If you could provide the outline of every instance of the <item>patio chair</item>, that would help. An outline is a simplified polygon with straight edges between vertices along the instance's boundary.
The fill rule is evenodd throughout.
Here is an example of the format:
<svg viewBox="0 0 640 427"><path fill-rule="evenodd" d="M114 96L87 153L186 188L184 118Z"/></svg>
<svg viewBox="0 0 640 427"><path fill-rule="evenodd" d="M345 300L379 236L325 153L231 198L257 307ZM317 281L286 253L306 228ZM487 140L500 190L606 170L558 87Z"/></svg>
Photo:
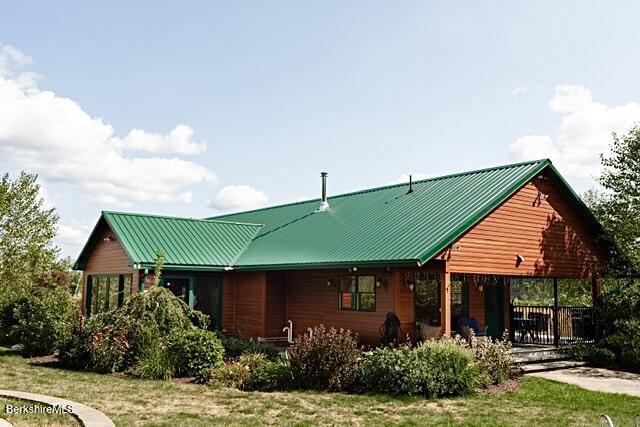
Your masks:
<svg viewBox="0 0 640 427"><path fill-rule="evenodd" d="M461 317L458 321L457 327L456 329L460 335L464 337L466 328L471 329L474 333L475 336L486 336L486 329L482 331L476 319L472 317Z"/></svg>

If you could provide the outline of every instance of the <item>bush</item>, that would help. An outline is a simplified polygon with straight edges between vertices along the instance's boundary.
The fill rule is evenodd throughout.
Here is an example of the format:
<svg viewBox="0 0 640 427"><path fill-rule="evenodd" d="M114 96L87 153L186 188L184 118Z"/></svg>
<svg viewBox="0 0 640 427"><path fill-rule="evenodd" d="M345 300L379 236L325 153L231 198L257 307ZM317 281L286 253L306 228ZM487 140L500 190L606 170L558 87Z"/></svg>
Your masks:
<svg viewBox="0 0 640 427"><path fill-rule="evenodd" d="M428 341L420 344L416 347L402 346L398 348L382 348L366 353L361 371L363 384L368 390L399 395L421 395L427 397L458 395L463 395L471 393L478 387L483 385L483 373L474 360L474 356L472 350L459 341L448 339Z"/></svg>
<svg viewBox="0 0 640 427"><path fill-rule="evenodd" d="M361 360L361 353L357 346L357 335L348 330L338 330L334 328L326 329L322 324L312 329L312 333L299 336L288 350L289 358L294 381L297 387L321 390L341 391L348 390L354 385L359 373L359 364Z"/></svg>
<svg viewBox="0 0 640 427"><path fill-rule="evenodd" d="M608 366L614 363L616 359L616 354L612 351L606 348L602 347L595 347L589 355L589 360L597 365Z"/></svg>
<svg viewBox="0 0 640 427"><path fill-rule="evenodd" d="M596 310L601 339L596 346L602 350L598 354L594 354L592 360L596 363L617 366L628 369L640 369L640 281L636 280L602 295L597 305Z"/></svg>
<svg viewBox="0 0 640 427"><path fill-rule="evenodd" d="M211 381L213 385L231 387L241 390L254 390L269 391L287 388L291 383L291 372L289 363L281 359L276 361L270 360L263 354L259 353L249 353L240 356L238 359L231 361L225 363L213 371Z"/></svg>
<svg viewBox="0 0 640 427"><path fill-rule="evenodd" d="M43 290L10 299L3 304L0 320L0 329L4 337L3 341L11 343L19 343L23 345L22 352L23 356L40 356L52 354L59 349L60 345L71 337L74 321L79 311L78 304L69 293L63 290Z"/></svg>
<svg viewBox="0 0 640 427"><path fill-rule="evenodd" d="M221 364L223 359L224 349L220 341L213 332L202 329L192 328L186 332L176 333L169 337L168 344L168 351L176 360L176 365L175 374L179 376L196 377L198 382L206 382L211 375L212 370Z"/></svg>
<svg viewBox="0 0 640 427"><path fill-rule="evenodd" d="M93 315L86 321L76 325L74 332L77 338L71 338L64 343L60 356L62 364L66 366L94 370L100 372L129 372L135 375L160 378L167 377L171 364L171 358L161 352L158 348L164 348L168 343L169 337L175 337L208 324L208 317L191 309L181 300L164 288L156 288L149 291L134 295L125 301L123 306L108 312ZM199 361L188 361L193 365ZM155 362L159 366L150 366Z"/></svg>
<svg viewBox="0 0 640 427"><path fill-rule="evenodd" d="M507 380L520 375L522 370L516 361L511 350L511 344L508 339L508 335L505 333L501 340L493 340L489 337L480 337L470 336L469 345L473 352L475 358L490 384L499 384Z"/></svg>
<svg viewBox="0 0 640 427"><path fill-rule="evenodd" d="M169 351L166 345L159 343L159 345L149 346L144 349L135 366L132 367L129 373L140 378L166 380L174 376L177 361L176 356Z"/></svg>
<svg viewBox="0 0 640 427"><path fill-rule="evenodd" d="M225 352L224 357L228 360L237 358L243 354L256 353L261 353L271 360L275 360L279 358L279 349L271 344L259 342L254 340L246 340L218 332L217 334L224 348Z"/></svg>

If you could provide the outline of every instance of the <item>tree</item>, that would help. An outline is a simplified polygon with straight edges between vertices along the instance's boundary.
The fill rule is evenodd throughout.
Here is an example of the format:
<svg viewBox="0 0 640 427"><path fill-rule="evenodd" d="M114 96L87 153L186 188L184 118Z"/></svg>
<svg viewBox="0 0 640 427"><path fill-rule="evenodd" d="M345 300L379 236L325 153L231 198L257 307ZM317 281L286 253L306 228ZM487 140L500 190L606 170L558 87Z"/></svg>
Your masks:
<svg viewBox="0 0 640 427"><path fill-rule="evenodd" d="M44 281L48 281L47 276L52 274L57 263L58 249L53 245L58 217L54 209L48 209L44 207L44 203L39 194L40 186L36 183L37 175L23 172L15 180L11 180L8 174L4 174L0 180L0 294L9 290L26 289L30 286L40 284Z"/></svg>
<svg viewBox="0 0 640 427"><path fill-rule="evenodd" d="M604 227L618 251L614 256L615 264L612 268L614 274L621 275L627 275L637 273L640 266L640 127L636 126L623 136L613 134L610 156L601 155L602 173L598 180L605 191L599 192L592 190L585 195L584 199Z"/></svg>
<svg viewBox="0 0 640 427"><path fill-rule="evenodd" d="M157 250L155 254L154 278L154 286L157 287L161 285L162 271L164 264L165 253L161 250Z"/></svg>

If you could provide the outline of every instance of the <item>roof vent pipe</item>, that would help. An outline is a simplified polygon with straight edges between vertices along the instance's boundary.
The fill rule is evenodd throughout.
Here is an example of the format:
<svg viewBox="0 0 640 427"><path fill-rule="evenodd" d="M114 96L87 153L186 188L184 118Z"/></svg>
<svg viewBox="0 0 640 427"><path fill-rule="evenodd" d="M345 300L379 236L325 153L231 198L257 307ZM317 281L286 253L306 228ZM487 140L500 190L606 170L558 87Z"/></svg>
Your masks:
<svg viewBox="0 0 640 427"><path fill-rule="evenodd" d="M409 194L413 192L412 179L412 175L409 175L409 188L407 192L407 194Z"/></svg>
<svg viewBox="0 0 640 427"><path fill-rule="evenodd" d="M320 206L318 210L319 211L321 212L329 209L329 204L327 200L327 185L326 185L328 173L326 172L321 172L322 187L321 200Z"/></svg>

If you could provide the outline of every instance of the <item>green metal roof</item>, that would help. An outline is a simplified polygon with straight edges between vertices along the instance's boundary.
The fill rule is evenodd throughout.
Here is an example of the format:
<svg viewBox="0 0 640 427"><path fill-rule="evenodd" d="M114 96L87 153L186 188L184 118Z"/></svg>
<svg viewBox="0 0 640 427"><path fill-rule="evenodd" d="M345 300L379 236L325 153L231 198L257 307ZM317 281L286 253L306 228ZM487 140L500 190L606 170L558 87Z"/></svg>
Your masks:
<svg viewBox="0 0 640 427"><path fill-rule="evenodd" d="M414 182L413 192L409 193L407 183L371 189L330 197L328 210L319 212L319 199L215 217L203 220L110 212L103 212L102 218L113 230L133 264L153 265L156 249L166 252L165 268L219 270L229 266L238 269L263 269L389 265L422 265L438 254L545 169L556 176L566 195L578 203L580 213L597 224L591 213L554 168L550 161L545 159L450 175ZM74 267L82 270L93 244L95 229Z"/></svg>
<svg viewBox="0 0 640 427"><path fill-rule="evenodd" d="M550 160L540 160L439 177L415 182L412 193L407 193L408 184L400 184L329 197L330 210L318 213L319 199L216 217L216 219L265 224L246 249L235 262L235 267L248 269L322 266L394 264L423 264L444 249L546 167L551 165Z"/></svg>
<svg viewBox="0 0 640 427"><path fill-rule="evenodd" d="M261 225L220 221L170 217L104 211L100 221L106 221L127 254L132 264L139 264L144 267L153 266L156 252L161 249L165 254L164 265L168 268L179 266L193 268L220 269L232 265L235 260L244 250L262 227ZM95 242L95 229L87 244L83 250L74 268L84 268L88 256Z"/></svg>

